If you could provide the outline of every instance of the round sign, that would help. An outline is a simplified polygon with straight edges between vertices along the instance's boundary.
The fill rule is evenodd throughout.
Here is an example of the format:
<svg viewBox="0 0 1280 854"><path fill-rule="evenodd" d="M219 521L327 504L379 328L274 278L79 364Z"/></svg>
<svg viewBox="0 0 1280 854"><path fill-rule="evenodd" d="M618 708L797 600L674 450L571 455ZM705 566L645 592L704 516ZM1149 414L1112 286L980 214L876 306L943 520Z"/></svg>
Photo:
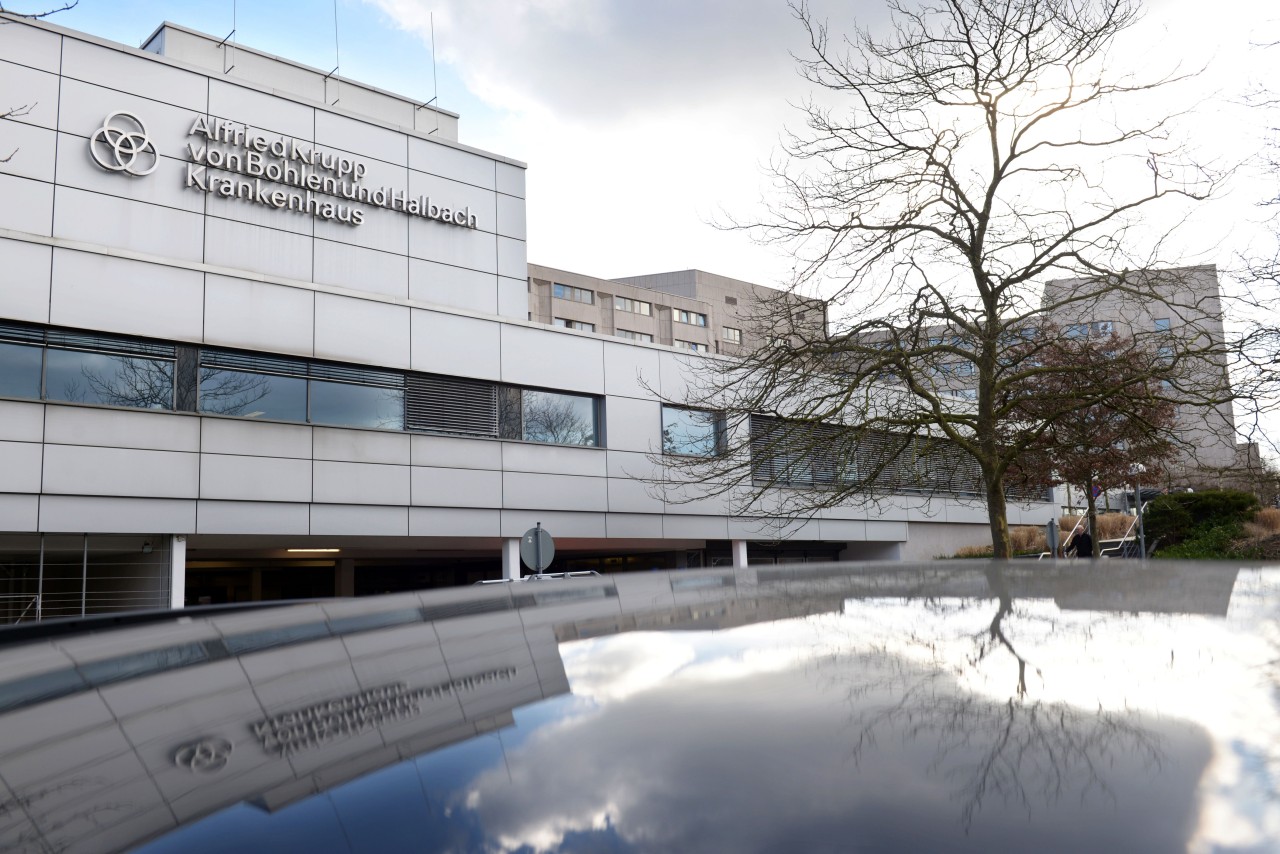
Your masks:
<svg viewBox="0 0 1280 854"><path fill-rule="evenodd" d="M522 562L531 569L540 573L549 566L555 554L555 547L554 540L548 532L539 526L527 530L521 539L520 553Z"/></svg>

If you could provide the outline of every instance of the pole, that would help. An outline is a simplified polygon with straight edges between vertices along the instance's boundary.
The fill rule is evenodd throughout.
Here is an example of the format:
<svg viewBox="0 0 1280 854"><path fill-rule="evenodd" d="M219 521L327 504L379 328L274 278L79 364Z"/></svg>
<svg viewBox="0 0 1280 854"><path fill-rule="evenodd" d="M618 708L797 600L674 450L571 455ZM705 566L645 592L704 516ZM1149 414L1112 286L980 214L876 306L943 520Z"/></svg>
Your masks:
<svg viewBox="0 0 1280 854"><path fill-rule="evenodd" d="M1145 560L1147 556L1146 550L1141 485L1135 486L1135 504L1137 511L1137 517L1138 535L1141 554L1141 559Z"/></svg>
<svg viewBox="0 0 1280 854"><path fill-rule="evenodd" d="M536 523L535 546L535 559L537 575L541 576L543 569L543 565L541 545L541 535L542 531L540 522Z"/></svg>

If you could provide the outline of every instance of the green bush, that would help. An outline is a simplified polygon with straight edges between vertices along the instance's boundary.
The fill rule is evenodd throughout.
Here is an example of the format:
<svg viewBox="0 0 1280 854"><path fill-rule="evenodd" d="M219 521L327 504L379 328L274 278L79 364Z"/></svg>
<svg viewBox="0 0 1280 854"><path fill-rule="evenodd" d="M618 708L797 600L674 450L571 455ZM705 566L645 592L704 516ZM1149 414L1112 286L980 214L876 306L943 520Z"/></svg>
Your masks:
<svg viewBox="0 0 1280 854"><path fill-rule="evenodd" d="M1194 520L1185 506L1177 500L1178 495L1164 495L1146 504L1144 510L1144 530L1149 542L1159 541L1166 546L1172 546L1181 542L1194 525Z"/></svg>
<svg viewBox="0 0 1280 854"><path fill-rule="evenodd" d="M1146 506L1145 528L1148 539L1160 538L1165 547L1175 546L1185 541L1207 535L1212 529L1225 528L1231 531L1230 536L1240 537L1240 526L1251 518L1259 506L1256 497L1251 494L1235 490L1207 490L1202 492L1170 494L1155 499Z"/></svg>

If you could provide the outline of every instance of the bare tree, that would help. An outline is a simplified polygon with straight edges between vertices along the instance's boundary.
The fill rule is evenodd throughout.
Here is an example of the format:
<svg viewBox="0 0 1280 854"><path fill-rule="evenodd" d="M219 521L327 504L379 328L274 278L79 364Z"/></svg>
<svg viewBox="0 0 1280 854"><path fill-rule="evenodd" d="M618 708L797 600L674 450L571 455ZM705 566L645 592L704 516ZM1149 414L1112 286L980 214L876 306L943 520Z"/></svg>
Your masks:
<svg viewBox="0 0 1280 854"><path fill-rule="evenodd" d="M1219 179L1194 163L1173 135L1176 116L1163 109L1145 119L1157 92L1184 79L1175 72L1146 81L1111 72L1110 50L1138 18L1137 0L927 0L921 4L891 0L892 30L882 39L863 29L837 42L803 4L792 7L811 48L799 67L821 94L803 106L807 129L789 137L774 171L782 198L762 221L733 223L789 250L797 261L791 290L754 308L754 336L770 343L738 361L705 360L695 388L682 402L725 411L731 438L725 454L710 460L670 460L684 496L726 495L740 514L799 516L840 504L875 502L892 493L956 494L986 503L995 556L1010 555L1006 507L1010 466L1055 423L1082 407L1111 404L1133 390L1129 383L1080 388L1070 399L1047 400L1030 419L1017 394L1055 373L1069 378L1077 369L1043 360L1051 326L1112 324L1149 347L1177 350L1152 370L1179 404L1231 410L1217 281L1205 289L1206 268L1168 269L1166 234L1143 238L1146 221L1157 214L1185 217L1189 206L1213 193ZM797 295L823 294L831 327L819 334L797 319ZM1156 304L1179 330L1158 343L1148 314Z"/></svg>
<svg viewBox="0 0 1280 854"><path fill-rule="evenodd" d="M73 8L78 4L78 0L72 0L59 7L37 12L16 12L8 8L0 2L0 15L7 15L17 18L36 20ZM16 119L28 115L38 104L34 102L27 104L0 106L0 121ZM7 154L0 157L0 164L9 162L18 151L14 149ZM0 25L7 23L0 17Z"/></svg>

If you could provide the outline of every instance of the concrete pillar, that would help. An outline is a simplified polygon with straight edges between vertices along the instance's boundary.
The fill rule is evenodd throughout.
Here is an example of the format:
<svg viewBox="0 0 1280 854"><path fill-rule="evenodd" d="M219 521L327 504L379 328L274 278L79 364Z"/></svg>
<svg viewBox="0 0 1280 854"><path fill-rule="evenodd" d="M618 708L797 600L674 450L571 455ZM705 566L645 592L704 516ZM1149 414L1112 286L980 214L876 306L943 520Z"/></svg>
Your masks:
<svg viewBox="0 0 1280 854"><path fill-rule="evenodd" d="M743 540L731 540L732 564L734 568L745 568L748 562L747 557L747 541Z"/></svg>
<svg viewBox="0 0 1280 854"><path fill-rule="evenodd" d="M502 556L503 578L509 580L519 580L521 576L521 567L520 548L522 537L504 539L502 546Z"/></svg>
<svg viewBox="0 0 1280 854"><path fill-rule="evenodd" d="M170 561L170 609L181 609L185 607L186 578L186 537L182 535L172 535L170 539L170 547L169 551Z"/></svg>
<svg viewBox="0 0 1280 854"><path fill-rule="evenodd" d="M339 597L355 597L354 580L354 559L340 559L335 566L335 595Z"/></svg>

